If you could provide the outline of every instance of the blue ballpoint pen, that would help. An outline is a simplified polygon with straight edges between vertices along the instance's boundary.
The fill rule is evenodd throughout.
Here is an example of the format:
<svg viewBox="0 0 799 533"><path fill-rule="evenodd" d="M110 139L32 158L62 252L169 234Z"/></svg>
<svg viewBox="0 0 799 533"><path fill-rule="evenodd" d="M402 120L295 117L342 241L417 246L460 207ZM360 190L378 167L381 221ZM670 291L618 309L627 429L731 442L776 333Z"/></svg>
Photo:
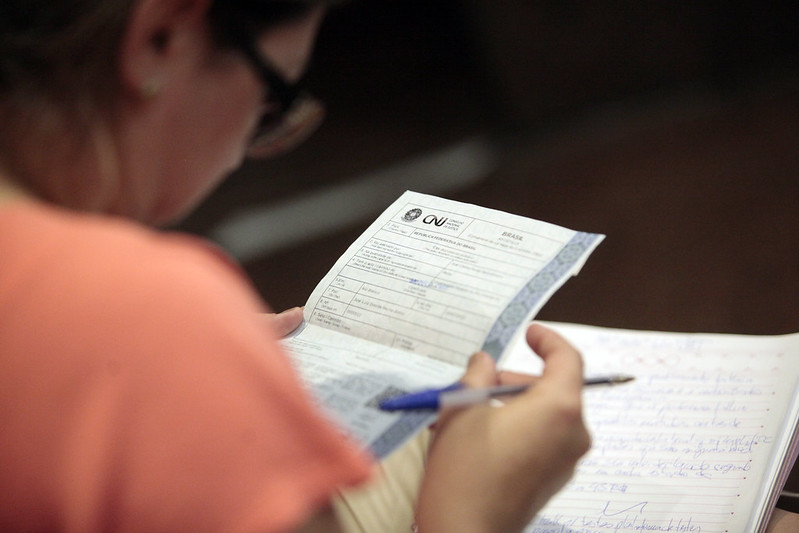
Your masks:
<svg viewBox="0 0 799 533"><path fill-rule="evenodd" d="M379 405L380 409L386 411L437 410L444 407L463 406L486 402L494 398L518 394L528 389L532 385L508 385L483 388L469 388L460 383L456 383L447 387L422 391L383 400ZM635 377L619 374L607 376L587 378L583 381L584 386L603 385L612 385L632 381Z"/></svg>

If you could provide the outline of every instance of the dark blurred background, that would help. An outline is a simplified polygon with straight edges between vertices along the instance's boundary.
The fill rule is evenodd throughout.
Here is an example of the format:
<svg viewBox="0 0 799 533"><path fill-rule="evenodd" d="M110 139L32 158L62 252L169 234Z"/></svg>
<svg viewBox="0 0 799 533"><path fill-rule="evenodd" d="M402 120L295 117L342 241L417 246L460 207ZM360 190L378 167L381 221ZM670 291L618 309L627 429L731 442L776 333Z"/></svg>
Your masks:
<svg viewBox="0 0 799 533"><path fill-rule="evenodd" d="M357 0L331 13L323 29L309 76L310 87L329 105L328 119L318 134L299 150L272 161L246 164L180 228L212 237L237 255L265 298L277 309L303 304L318 280L367 224L406 188L530 216L578 230L606 233L607 237L577 277L567 283L543 309L538 318L626 328L765 334L799 332L799 1L573 1L465 0L459 1Z"/></svg>
<svg viewBox="0 0 799 533"><path fill-rule="evenodd" d="M518 213L580 230L608 235L579 276L566 284L541 311L540 318L631 328L748 333L784 333L799 329L799 2L653 1L384 0L355 1L333 12L326 21L309 74L309 85L328 105L328 121L305 146L276 160L247 163L180 228L214 237L237 254L264 296L277 310L302 303L326 270L380 210L407 188ZM229 235L239 229L247 235L246 217L250 216L249 247L242 253Z"/></svg>

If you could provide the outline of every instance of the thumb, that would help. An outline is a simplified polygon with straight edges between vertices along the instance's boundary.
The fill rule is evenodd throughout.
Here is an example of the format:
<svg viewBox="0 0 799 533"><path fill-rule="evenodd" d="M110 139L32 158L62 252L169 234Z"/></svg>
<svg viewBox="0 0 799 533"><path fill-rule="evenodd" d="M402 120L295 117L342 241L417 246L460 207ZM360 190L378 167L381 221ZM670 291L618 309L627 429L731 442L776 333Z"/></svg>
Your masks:
<svg viewBox="0 0 799 533"><path fill-rule="evenodd" d="M279 338L285 337L297 328L301 323L303 319L303 311L302 307L294 307L278 313L269 313L265 315L266 318L273 330Z"/></svg>
<svg viewBox="0 0 799 533"><path fill-rule="evenodd" d="M470 357L466 371L460 382L470 387L485 387L498 384L499 380L495 362L486 352L477 352Z"/></svg>
<svg viewBox="0 0 799 533"><path fill-rule="evenodd" d="M498 384L498 374L494 360L485 352L477 352L470 357L466 371L460 381L462 383L469 387L486 387ZM450 408L441 412L438 420L433 427L437 430L447 424L458 408Z"/></svg>

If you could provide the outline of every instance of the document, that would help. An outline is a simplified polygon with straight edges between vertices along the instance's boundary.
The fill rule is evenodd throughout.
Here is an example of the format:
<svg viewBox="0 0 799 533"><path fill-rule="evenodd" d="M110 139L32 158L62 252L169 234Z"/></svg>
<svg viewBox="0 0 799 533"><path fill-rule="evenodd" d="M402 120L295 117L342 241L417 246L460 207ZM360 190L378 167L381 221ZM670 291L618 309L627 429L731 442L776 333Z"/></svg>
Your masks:
<svg viewBox="0 0 799 533"><path fill-rule="evenodd" d="M317 403L346 431L381 459L435 419L435 412L383 412L377 408L381 399L417 390L448 385L461 377L469 355L481 349L488 351L503 369L537 375L543 365L526 344L523 333L534 315L567 279L577 273L604 236L576 231L506 213L406 191L350 246L312 293L305 307L303 326L284 343ZM753 336L619 330L574 324L544 323L562 333L583 353L586 377L619 373L635 375L634 382L620 386L584 388L585 419L593 440L592 448L577 466L575 476L526 529L526 533L591 533L656 531L710 533L762 533L798 453L799 413L799 335Z"/></svg>
<svg viewBox="0 0 799 533"><path fill-rule="evenodd" d="M620 330L545 322L569 339L583 353L586 374L622 372L635 375L635 382L616 387L584 389L585 420L594 441L588 454L579 462L574 478L542 511L525 533L675 532L730 533L763 532L797 454L799 335L761 336L689 334ZM522 372L538 371L532 353L525 342L515 342L505 360L506 368Z"/></svg>
<svg viewBox="0 0 799 533"><path fill-rule="evenodd" d="M523 333L533 316L565 281L577 273L604 236L570 230L559 226L482 207L407 191L381 214L348 249L316 287L305 306L303 326L284 343L317 402L337 423L381 459L435 419L435 413L417 412L386 413L377 408L381 399L421 389L447 385L460 378L470 355L482 349L501 362L506 348Z"/></svg>

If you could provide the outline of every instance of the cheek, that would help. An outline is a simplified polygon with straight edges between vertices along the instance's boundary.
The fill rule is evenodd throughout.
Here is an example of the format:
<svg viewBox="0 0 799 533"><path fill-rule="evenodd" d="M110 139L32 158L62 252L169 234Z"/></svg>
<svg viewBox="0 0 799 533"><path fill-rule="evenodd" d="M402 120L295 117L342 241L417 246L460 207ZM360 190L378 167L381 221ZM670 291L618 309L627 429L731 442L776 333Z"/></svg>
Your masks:
<svg viewBox="0 0 799 533"><path fill-rule="evenodd" d="M202 143L208 154L219 153L222 160L234 160L240 162L252 134L260 116L262 106L261 102L262 94L258 87L251 83L246 85L240 84L232 85L221 97L217 95L209 100L205 107L208 116L206 121L207 127L205 138Z"/></svg>
<svg viewBox="0 0 799 533"><path fill-rule="evenodd" d="M174 150L170 159L174 165L163 185L157 219L162 220L179 218L185 215L201 201L231 172L240 166L244 158L250 137L260 115L262 93L255 83L247 84L226 84L225 90L203 95L192 108L195 115L186 122L190 125L184 132L186 136L180 144L184 151Z"/></svg>
<svg viewBox="0 0 799 533"><path fill-rule="evenodd" d="M248 70L241 70L238 76L228 77L226 83L217 85L218 90L208 92L205 103L198 107L204 115L202 130L197 132L198 138L196 149L203 162L198 170L210 180L218 180L241 164L251 136L260 116L263 94L260 86Z"/></svg>

